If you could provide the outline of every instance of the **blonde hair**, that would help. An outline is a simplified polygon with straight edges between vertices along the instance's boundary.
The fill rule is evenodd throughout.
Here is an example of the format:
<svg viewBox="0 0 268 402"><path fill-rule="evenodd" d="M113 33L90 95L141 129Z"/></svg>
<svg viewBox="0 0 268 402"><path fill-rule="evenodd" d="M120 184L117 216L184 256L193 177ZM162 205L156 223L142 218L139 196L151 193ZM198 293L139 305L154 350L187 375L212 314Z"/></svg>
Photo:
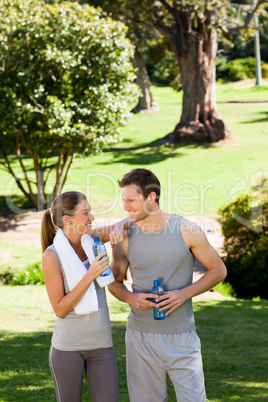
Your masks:
<svg viewBox="0 0 268 402"><path fill-rule="evenodd" d="M46 248L52 244L57 230L59 228L63 228L63 222L62 217L65 215L73 216L76 213L78 205L84 200L86 200L85 195L79 192L74 191L70 191L60 194L53 202L51 208L45 211L42 219L41 226L41 238L42 252L44 252Z"/></svg>

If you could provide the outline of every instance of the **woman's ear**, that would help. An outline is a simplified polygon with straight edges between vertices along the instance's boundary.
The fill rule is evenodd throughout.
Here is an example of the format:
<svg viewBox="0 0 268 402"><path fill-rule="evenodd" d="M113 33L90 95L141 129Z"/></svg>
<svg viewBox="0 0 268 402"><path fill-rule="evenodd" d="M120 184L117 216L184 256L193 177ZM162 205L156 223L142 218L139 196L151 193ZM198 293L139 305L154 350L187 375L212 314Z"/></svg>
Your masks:
<svg viewBox="0 0 268 402"><path fill-rule="evenodd" d="M70 222L71 222L71 220L69 216L68 215L64 215L62 218L63 223L66 224Z"/></svg>

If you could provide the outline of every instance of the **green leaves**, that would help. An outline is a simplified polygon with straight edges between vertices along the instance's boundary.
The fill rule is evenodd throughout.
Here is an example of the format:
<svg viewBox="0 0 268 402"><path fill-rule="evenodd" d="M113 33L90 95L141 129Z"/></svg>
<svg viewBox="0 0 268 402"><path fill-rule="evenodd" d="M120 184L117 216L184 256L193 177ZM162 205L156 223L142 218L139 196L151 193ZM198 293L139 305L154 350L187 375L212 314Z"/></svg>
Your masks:
<svg viewBox="0 0 268 402"><path fill-rule="evenodd" d="M238 297L245 298L250 298L259 296L267 299L268 273L268 197L268 181L265 177L260 184L252 189L252 194L247 194L240 196L229 204L220 208L219 212L221 216L219 220L222 225L222 229L225 239L224 243L225 261L228 272L227 280L232 286Z"/></svg>
<svg viewBox="0 0 268 402"><path fill-rule="evenodd" d="M132 46L125 36L127 30L123 24L100 16L100 10L87 6L81 6L74 2L63 2L53 5L45 4L40 0L20 0L8 1L0 0L0 94L1 98L0 109L0 150L6 149L7 141L20 148L24 147L33 156L47 158L54 152L68 154L87 154L98 151L109 143L117 141L120 127L125 124L129 115L129 105L135 101L137 91L133 84L134 72L130 59L133 55Z"/></svg>

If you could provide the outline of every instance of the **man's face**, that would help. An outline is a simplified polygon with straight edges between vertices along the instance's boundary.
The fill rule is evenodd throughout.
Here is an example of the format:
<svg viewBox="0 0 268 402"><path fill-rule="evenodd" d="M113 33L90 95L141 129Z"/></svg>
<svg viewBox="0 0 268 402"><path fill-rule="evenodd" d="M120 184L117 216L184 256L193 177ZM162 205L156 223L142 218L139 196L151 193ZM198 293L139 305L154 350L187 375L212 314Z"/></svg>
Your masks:
<svg viewBox="0 0 268 402"><path fill-rule="evenodd" d="M141 194L137 191L137 187L134 185L129 185L131 186L124 187L122 191L123 207L125 211L127 211L131 219L136 222L145 219L150 213L152 209L147 200L148 199L144 199L143 195Z"/></svg>

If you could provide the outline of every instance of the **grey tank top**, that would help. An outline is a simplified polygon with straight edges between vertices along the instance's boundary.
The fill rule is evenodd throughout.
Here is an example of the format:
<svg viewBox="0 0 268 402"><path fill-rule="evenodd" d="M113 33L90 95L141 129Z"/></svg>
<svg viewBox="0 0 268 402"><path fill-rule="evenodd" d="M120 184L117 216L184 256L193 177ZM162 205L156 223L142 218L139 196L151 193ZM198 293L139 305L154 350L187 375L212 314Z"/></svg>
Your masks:
<svg viewBox="0 0 268 402"><path fill-rule="evenodd" d="M160 284L165 291L183 288L191 284L192 282L194 263L194 257L188 248L182 236L180 226L181 216L172 214L167 225L159 231L155 232L144 232L134 223L128 230L128 247L127 256L133 282L132 287L133 292L150 293L153 285L153 280L160 279ZM128 319L127 327L138 331L158 333L176 333L187 332L195 329L195 324L191 298L163 320L158 321L153 319L153 310L138 310L132 307Z"/></svg>
<svg viewBox="0 0 268 402"><path fill-rule="evenodd" d="M63 319L56 317L52 339L52 346L60 350L66 351L89 350L101 348L107 348L113 346L112 340L111 327L109 315L106 298L105 288L100 288L95 280L95 285L99 307L99 311L84 315L76 315L73 310ZM63 268L61 262L54 245L47 247L54 251L57 255L63 279L65 294L66 294L70 291L68 287Z"/></svg>

